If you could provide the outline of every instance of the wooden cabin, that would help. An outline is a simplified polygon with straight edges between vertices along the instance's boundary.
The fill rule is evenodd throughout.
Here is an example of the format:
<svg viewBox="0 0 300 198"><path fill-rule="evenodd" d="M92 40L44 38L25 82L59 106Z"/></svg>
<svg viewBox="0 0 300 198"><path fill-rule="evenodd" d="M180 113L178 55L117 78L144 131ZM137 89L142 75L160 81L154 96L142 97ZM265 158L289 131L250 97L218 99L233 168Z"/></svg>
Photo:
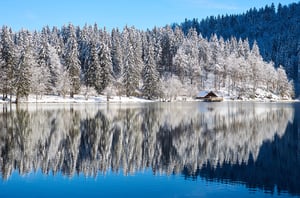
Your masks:
<svg viewBox="0 0 300 198"><path fill-rule="evenodd" d="M217 94L212 91L202 91L197 95L196 99L198 99L202 100L206 102L219 102L223 101L223 98L218 96Z"/></svg>

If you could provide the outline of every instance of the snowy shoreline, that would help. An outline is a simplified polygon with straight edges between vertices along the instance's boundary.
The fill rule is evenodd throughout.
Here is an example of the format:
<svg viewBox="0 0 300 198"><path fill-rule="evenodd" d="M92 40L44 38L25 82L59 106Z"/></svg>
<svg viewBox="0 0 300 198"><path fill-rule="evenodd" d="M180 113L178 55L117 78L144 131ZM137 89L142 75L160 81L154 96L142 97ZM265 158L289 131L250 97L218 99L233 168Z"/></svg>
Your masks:
<svg viewBox="0 0 300 198"><path fill-rule="evenodd" d="M19 100L19 104L32 103L50 104L48 103L57 104L70 103L70 104L74 103L78 104L99 103L142 103L161 102L165 102L159 99L155 100L149 100L137 97L115 96L111 96L108 100L107 96L103 95L95 96L90 96L86 99L87 98L83 95L75 95L74 98L68 97L70 96L64 97L52 95L45 95L41 97L35 98L37 97L33 95L29 95L28 99L23 99ZM280 99L275 99L277 100L265 98L247 99L241 100L243 99L233 99L225 97L223 101L229 102L227 101L238 102L267 102L265 103L274 102L280 102L278 103L287 102L299 102L299 99L292 100ZM187 97L177 97L176 101L175 99L167 102L201 102L201 100ZM4 102L0 96L0 104L4 104L9 103L9 100L5 100ZM13 95L12 100L14 104L15 102L15 98Z"/></svg>
<svg viewBox="0 0 300 198"><path fill-rule="evenodd" d="M37 97L33 95L30 95L27 100L23 98L19 100L20 105L21 104L28 103L77 103L81 104L92 103L108 103L106 102L113 103L121 103L125 102L128 103L132 102L136 103L147 102L152 102L152 100L148 100L140 98L135 97L113 96L109 98L109 100L108 101L107 96L102 95L98 96L90 96L87 98L83 95L76 95L72 98L68 96L64 97L52 95L45 95L41 97ZM1 98L0 103L9 103L9 100L3 101ZM12 98L12 103L15 103L15 97Z"/></svg>

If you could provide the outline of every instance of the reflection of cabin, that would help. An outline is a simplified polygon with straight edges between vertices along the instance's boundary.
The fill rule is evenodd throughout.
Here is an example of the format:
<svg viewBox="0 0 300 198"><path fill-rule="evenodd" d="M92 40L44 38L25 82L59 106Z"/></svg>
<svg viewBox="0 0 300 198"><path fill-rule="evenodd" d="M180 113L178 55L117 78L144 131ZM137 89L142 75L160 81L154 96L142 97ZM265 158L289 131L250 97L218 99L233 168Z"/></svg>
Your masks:
<svg viewBox="0 0 300 198"><path fill-rule="evenodd" d="M196 99L200 99L207 102L219 102L223 101L223 98L218 96L217 94L212 91L202 91L197 95Z"/></svg>

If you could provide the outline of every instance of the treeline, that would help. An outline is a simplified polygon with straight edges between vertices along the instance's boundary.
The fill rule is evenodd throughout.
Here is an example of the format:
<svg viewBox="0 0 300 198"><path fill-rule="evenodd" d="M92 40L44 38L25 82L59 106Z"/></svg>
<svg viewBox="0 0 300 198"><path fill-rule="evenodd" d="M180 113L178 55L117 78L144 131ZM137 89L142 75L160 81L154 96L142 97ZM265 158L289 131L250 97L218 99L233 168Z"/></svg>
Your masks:
<svg viewBox="0 0 300 198"><path fill-rule="evenodd" d="M186 19L182 24L173 24L172 28L179 27L187 34L190 28L194 28L205 37L209 38L213 33L223 37L225 39L229 39L233 37L244 39L248 38L251 45L256 40L260 50L261 54L265 61L270 61L274 62L275 66L283 65L289 78L294 80L298 94L300 93L300 88L299 84L300 72L299 64L300 56L300 14L300 2L296 3L293 3L289 5L283 5L279 3L277 7L273 4L264 7L259 9L253 8L243 14L233 15L212 16L202 20L194 19L190 20Z"/></svg>
<svg viewBox="0 0 300 198"><path fill-rule="evenodd" d="M256 42L250 47L247 39L239 40L233 37L228 40L213 35L208 39L204 38L194 29L190 29L186 35L180 28L173 29L169 26L145 31L138 30L133 27L126 27L121 31L115 28L110 32L100 28L96 24L92 26L87 25L82 28L70 24L59 29L55 26L51 29L47 26L40 31L30 32L24 29L14 33L7 25L2 27L0 37L0 76L1 80L0 91L4 100L15 94L17 102L21 97L27 98L30 93L39 96L47 94L56 94L64 96L68 94L72 97L76 94L83 94L87 97L91 94L100 94L115 95L138 96L150 99L159 98L173 98L179 95L184 96L195 96L199 90L207 89L220 91L233 97L257 97L257 94L264 92L270 95L274 94L283 97L289 98L293 96L293 85L288 79L282 66L275 70L273 62L268 63L263 61Z"/></svg>

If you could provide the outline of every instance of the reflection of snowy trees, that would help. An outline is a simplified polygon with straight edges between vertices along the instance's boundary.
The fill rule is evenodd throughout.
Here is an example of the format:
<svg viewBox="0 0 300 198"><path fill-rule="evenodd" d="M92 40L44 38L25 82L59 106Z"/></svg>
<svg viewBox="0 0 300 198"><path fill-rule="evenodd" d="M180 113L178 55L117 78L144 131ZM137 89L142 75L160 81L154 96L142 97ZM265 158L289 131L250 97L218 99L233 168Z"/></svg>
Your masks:
<svg viewBox="0 0 300 198"><path fill-rule="evenodd" d="M208 103L172 104L155 104L124 106L113 105L105 106L87 106L83 108L74 106L65 106L53 109L37 107L34 111L26 107L10 111L4 108L0 116L0 166L3 179L7 179L14 169L23 174L40 169L46 174L59 172L71 176L82 172L87 176L96 176L97 172L105 173L110 170L117 172L122 171L126 174L151 167L155 173L179 173L187 166L193 173L198 168L208 163L215 165L225 163L233 163L238 164L248 161L250 155L256 160L261 146L266 140L273 140L276 133L280 138L284 133L288 123L292 121L294 113L292 107L288 105L245 103L232 103L212 104Z"/></svg>
<svg viewBox="0 0 300 198"><path fill-rule="evenodd" d="M229 183L241 183L253 190L260 189L268 193L281 195L281 193L287 193L294 196L300 196L299 182L300 174L299 166L300 168L299 147L299 121L298 112L299 108L298 104L295 108L296 112L293 124L289 124L283 136L276 135L271 141L265 141L260 148L259 154L255 160L255 162L251 156L245 163L236 164L238 163L225 162L216 166L212 166L209 162L200 168L195 172L191 172L189 168L185 167L182 173L186 178L193 178L195 181L199 175L201 179L205 179L211 181L215 181Z"/></svg>

